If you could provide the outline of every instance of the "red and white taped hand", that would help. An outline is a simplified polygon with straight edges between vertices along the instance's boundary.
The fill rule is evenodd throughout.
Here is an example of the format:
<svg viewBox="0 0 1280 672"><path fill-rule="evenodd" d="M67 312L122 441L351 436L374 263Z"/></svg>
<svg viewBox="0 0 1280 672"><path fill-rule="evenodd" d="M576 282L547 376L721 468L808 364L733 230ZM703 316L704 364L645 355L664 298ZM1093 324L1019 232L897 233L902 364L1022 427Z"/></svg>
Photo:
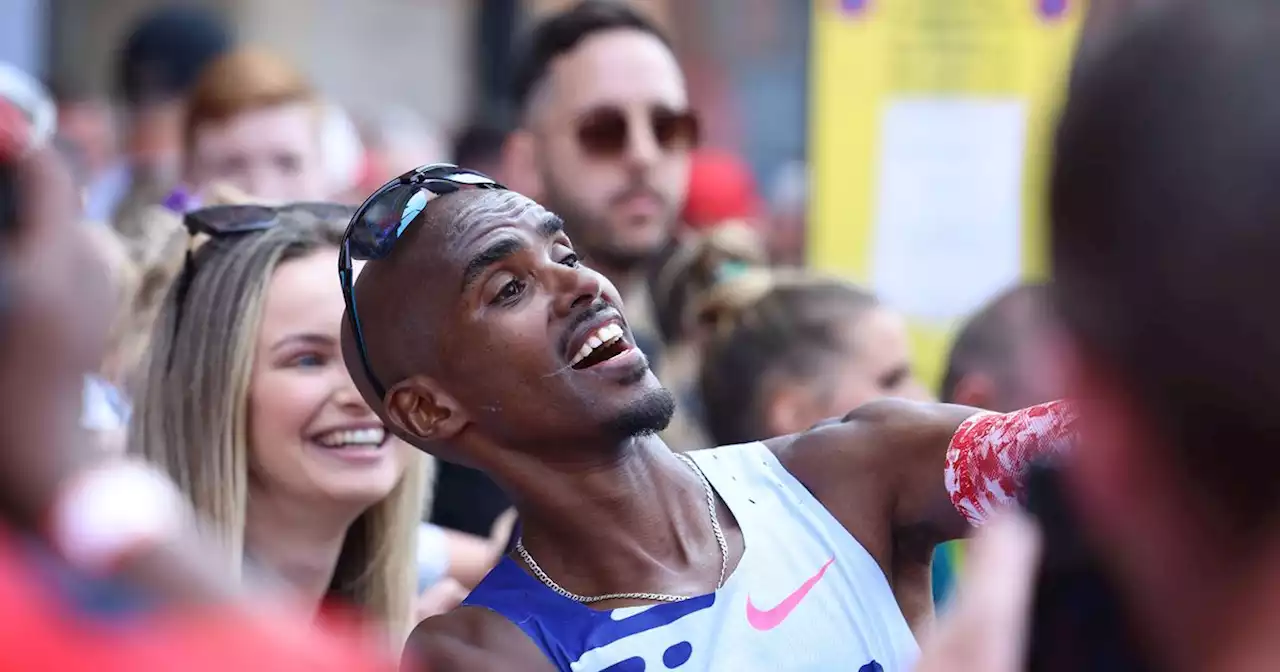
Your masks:
<svg viewBox="0 0 1280 672"><path fill-rule="evenodd" d="M964 421L953 435L946 455L945 484L955 508L973 525L981 525L993 514L1015 502L1026 470L1037 459L1058 453L1070 445L1073 435L1071 426L1076 417L1075 407L1063 401L1056 401L1005 414L979 413Z"/></svg>

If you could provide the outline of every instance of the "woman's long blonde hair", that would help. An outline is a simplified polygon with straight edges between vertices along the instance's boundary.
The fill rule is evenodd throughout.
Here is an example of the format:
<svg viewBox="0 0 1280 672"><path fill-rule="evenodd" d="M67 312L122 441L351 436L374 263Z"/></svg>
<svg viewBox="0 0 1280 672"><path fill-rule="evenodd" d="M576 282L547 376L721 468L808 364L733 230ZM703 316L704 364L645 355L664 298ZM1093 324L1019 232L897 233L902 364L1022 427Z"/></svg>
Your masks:
<svg viewBox="0 0 1280 672"><path fill-rule="evenodd" d="M227 567L239 577L243 561L249 478L249 388L267 287L276 269L284 263L339 244L345 221L325 220L301 209L282 210L277 223L264 232L207 241L194 254L193 267L177 326L180 278L169 290L154 325L149 358L130 430L129 450L162 467L187 494L226 551ZM354 605L366 616L381 621L401 643L407 634L416 590L416 530L423 511L426 474L425 460L417 454L390 495L363 513L349 529L328 594ZM334 291L339 291L335 272Z"/></svg>

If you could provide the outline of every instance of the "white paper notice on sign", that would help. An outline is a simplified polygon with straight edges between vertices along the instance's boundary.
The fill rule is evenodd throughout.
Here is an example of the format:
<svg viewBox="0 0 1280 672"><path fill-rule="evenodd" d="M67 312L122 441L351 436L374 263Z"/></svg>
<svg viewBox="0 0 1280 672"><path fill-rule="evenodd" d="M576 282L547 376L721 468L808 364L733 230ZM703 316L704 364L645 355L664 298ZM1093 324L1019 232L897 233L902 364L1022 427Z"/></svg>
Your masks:
<svg viewBox="0 0 1280 672"><path fill-rule="evenodd" d="M1027 112L1022 101L1009 99L913 98L891 100L883 111L872 264L872 283L881 300L913 317L942 323L965 316L1020 277L1022 181Z"/></svg>

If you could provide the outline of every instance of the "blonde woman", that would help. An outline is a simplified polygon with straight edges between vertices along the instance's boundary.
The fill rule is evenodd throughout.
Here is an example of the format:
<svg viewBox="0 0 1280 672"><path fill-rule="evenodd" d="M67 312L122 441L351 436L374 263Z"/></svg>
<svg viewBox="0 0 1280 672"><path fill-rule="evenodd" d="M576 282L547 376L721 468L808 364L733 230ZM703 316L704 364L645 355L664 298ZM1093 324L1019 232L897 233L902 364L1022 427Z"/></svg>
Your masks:
<svg viewBox="0 0 1280 672"><path fill-rule="evenodd" d="M350 211L335 205L307 204L274 208L244 205L207 208L187 214L187 227L209 239L191 254L161 307L155 324L145 382L136 402L129 449L164 468L206 518L226 554L227 569L238 574L247 563L284 580L297 595L319 608L332 604L350 605L387 628L400 643L409 631L414 607L416 532L424 500L425 467L421 454L391 436L363 401L343 366L338 340L343 307L341 292L332 279L342 231Z"/></svg>

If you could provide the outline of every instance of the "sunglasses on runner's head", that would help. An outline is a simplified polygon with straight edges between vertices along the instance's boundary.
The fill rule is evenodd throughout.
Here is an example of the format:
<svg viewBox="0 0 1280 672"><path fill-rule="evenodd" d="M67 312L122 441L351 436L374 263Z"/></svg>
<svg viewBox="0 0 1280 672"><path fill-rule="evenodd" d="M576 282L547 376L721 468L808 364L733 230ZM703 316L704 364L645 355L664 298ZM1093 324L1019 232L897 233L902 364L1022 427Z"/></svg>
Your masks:
<svg viewBox="0 0 1280 672"><path fill-rule="evenodd" d="M381 259L389 255L400 237L431 201L438 197L464 189L491 189L506 190L504 186L484 174L449 164L440 163L421 166L396 178L379 188L356 210L345 233L339 253L339 274L349 323L365 375L379 398L385 397L386 388L375 375L370 364L354 295L353 260L371 261Z"/></svg>
<svg viewBox="0 0 1280 672"><path fill-rule="evenodd" d="M600 107L589 111L578 118L576 125L576 139L585 153L598 158L611 158L621 155L630 144L630 119L624 110L614 107ZM648 114L648 121L654 140L659 148L666 152L691 149L698 144L700 137L700 124L697 115L689 110L674 110L660 107L651 109Z"/></svg>
<svg viewBox="0 0 1280 672"><path fill-rule="evenodd" d="M297 211L309 213L321 219L346 219L351 212L351 207L334 203L312 202L299 202L276 207L260 205L223 205L201 208L187 212L183 217L183 224L192 240L199 234L218 240L264 231L276 225L282 213ZM194 247L189 243L182 270L176 282L174 333L175 338L182 319L186 298L195 275Z"/></svg>

